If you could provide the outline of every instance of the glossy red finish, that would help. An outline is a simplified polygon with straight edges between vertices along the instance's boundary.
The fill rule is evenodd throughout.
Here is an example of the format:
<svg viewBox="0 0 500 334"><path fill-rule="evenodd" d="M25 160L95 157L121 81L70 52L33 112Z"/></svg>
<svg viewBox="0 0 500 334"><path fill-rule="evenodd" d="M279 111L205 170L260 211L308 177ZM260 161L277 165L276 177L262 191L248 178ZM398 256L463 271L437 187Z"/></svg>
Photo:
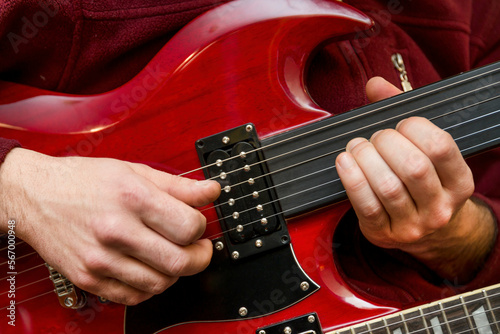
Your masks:
<svg viewBox="0 0 500 334"><path fill-rule="evenodd" d="M343 38L357 29L365 29L372 22L365 15L341 3L322 0L299 1L285 0L241 0L224 5L202 16L187 26L167 44L145 69L127 84L111 92L93 96L68 96L7 83L1 84L0 119L0 136L19 139L25 147L53 155L103 156L144 163L164 171L180 174L200 167L194 146L195 140L253 121L260 136L267 137L328 116L308 95L303 78L308 58L317 45L329 38ZM345 203L288 222L293 248L302 267L321 288L318 292L286 310L261 318L235 322L182 325L168 329L165 333L254 333L256 328L311 312L317 312L325 331L391 312L396 309L377 305L361 299L345 285L337 271L332 255L332 237L336 224L349 204ZM41 265L44 261L25 244L16 246L17 259L16 294L16 328L7 325L8 282L5 277L0 280L0 333L122 333L125 307L114 304L99 305L92 296L90 305L80 311L66 310L60 307L48 277L48 271ZM211 223L205 235L212 236L220 233L219 223ZM6 253L2 249L1 272L7 274ZM207 210L208 221L216 220L215 210ZM187 176L202 179L202 173L198 171ZM212 301L200 301L213 308Z"/></svg>

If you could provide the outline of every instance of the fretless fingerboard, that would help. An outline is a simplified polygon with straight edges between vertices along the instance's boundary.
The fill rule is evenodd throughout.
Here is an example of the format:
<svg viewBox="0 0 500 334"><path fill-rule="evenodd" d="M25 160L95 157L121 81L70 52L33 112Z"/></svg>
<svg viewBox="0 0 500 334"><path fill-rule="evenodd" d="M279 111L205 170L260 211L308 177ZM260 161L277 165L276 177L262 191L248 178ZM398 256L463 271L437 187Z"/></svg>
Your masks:
<svg viewBox="0 0 500 334"><path fill-rule="evenodd" d="M350 327L327 333L328 334L411 334L457 334L464 333L493 334L500 333L500 327L498 323L500 319L500 283L493 286L417 307Z"/></svg>

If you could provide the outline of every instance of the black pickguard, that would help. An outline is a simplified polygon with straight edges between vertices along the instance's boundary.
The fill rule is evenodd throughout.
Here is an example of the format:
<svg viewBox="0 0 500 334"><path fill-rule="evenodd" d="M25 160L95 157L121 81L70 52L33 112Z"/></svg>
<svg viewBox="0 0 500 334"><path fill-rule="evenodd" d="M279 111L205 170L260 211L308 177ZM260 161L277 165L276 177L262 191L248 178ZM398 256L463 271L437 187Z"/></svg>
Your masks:
<svg viewBox="0 0 500 334"><path fill-rule="evenodd" d="M126 308L125 321L125 334L143 334L154 333L165 328L188 322L218 321L241 320L268 314L287 308L317 291L320 287L308 278L297 263L290 245L286 245L277 249L236 262L230 260L226 247L221 251L215 250L210 266L200 274L189 277L184 277L163 293L152 298L136 306ZM242 316L238 313L243 306L247 309L247 315ZM301 287L301 282L307 282L309 287L305 292ZM215 239L213 245L222 239Z"/></svg>

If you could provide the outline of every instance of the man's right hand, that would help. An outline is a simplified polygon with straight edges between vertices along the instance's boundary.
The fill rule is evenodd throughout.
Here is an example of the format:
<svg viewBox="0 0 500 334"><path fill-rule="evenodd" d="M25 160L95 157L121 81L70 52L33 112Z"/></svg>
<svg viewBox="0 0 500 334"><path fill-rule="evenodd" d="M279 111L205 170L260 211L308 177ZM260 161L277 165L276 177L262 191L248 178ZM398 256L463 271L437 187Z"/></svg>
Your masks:
<svg viewBox="0 0 500 334"><path fill-rule="evenodd" d="M208 266L212 253L212 243L208 240L199 240L205 230L206 218L193 207L205 205L215 200L220 192L220 186L214 181L198 181L171 175L153 169L147 166L112 159L72 157L56 158L17 147L10 152L0 170L0 230L7 230L7 221L12 218L17 219L16 235L32 246L44 260L82 289L115 302L130 305L136 304L164 291L176 281L178 277L198 273Z"/></svg>

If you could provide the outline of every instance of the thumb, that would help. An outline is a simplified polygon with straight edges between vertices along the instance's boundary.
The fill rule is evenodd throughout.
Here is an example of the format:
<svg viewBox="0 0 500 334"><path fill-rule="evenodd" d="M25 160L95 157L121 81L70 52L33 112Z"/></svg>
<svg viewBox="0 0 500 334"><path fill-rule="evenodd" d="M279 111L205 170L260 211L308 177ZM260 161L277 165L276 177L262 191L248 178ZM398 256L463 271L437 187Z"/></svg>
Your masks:
<svg viewBox="0 0 500 334"><path fill-rule="evenodd" d="M204 180L200 181L163 172L141 164L136 164L130 163L133 170L155 184L158 188L179 200L191 206L201 206L206 205L216 200L220 194L221 188L218 182L210 180Z"/></svg>
<svg viewBox="0 0 500 334"><path fill-rule="evenodd" d="M393 96L402 93L402 91L381 77L374 77L367 81L366 87L366 91L368 99L373 103Z"/></svg>

